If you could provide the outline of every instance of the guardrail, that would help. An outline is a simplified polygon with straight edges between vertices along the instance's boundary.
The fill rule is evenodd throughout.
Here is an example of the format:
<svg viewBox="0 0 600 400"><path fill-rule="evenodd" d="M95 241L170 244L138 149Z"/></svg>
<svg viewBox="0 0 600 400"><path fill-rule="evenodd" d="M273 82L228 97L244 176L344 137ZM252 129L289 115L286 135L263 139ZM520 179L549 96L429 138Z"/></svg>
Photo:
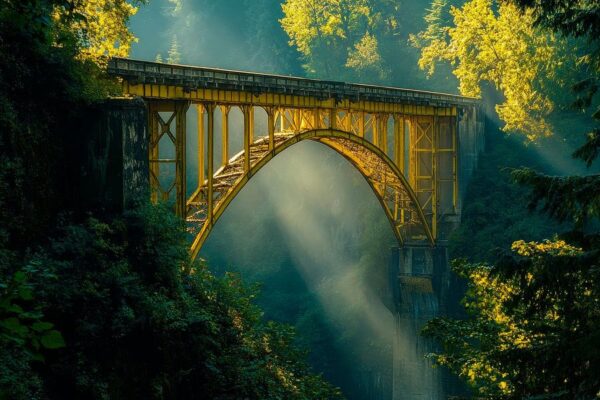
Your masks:
<svg viewBox="0 0 600 400"><path fill-rule="evenodd" d="M132 84L163 84L183 87L185 91L200 89L240 90L255 93L266 93L289 94L304 96L312 96L321 99L333 98L337 100L366 101L428 105L444 107L453 106L476 106L480 104L480 99L450 94L399 88L321 80L280 75L256 73L221 69L170 64L120 58L114 58L109 61L108 70L110 75L121 77Z"/></svg>

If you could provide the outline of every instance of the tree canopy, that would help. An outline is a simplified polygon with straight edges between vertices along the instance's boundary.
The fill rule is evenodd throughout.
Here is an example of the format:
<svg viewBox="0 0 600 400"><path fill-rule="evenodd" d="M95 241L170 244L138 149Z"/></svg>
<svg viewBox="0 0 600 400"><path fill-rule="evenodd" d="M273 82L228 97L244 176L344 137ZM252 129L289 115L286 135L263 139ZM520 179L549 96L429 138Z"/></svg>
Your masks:
<svg viewBox="0 0 600 400"><path fill-rule="evenodd" d="M552 85L564 86L560 73L565 69L565 65L575 61L566 52L566 41L547 31L533 25L535 18L532 11L521 12L519 8L511 3L488 0L470 0L460 7L451 6L450 13L452 20L450 25L445 25L444 16L447 1L435 1L426 17L428 29L412 37L412 43L421 49L420 67L432 75L438 62L449 62L459 82L459 90L465 96L481 97L481 87L484 82L490 82L503 96L505 100L496 106L497 114L506 125L502 128L508 132L520 132L532 140L552 134L552 128L546 119L556 106L549 89Z"/></svg>
<svg viewBox="0 0 600 400"><path fill-rule="evenodd" d="M470 317L466 319L438 318L428 323L423 333L440 341L444 349L431 355L436 362L449 368L468 382L476 394L487 398L510 399L586 399L598 397L600 390L600 380L596 372L600 367L600 339L599 333L600 310L598 242L598 201L600 193L597 175L581 176L549 176L524 167L511 172L514 181L530 189L530 210L538 209L555 219L569 223L569 230L553 238L540 241L516 240L511 247L511 252L501 252L493 263L473 264L462 260L455 262L454 269L468 281L468 290L463 303ZM560 2L515 1L525 8L506 2L499 6L509 6L528 19L527 24L532 28L554 29L559 34L585 37L596 29L586 25L594 23L599 6L585 1L577 2L578 7ZM588 142L574 154L590 165L598 155L596 135L590 134ZM590 66L598 61L586 58L585 62L578 64L584 77ZM597 57L597 53L591 52L584 57ZM546 8L550 3L557 5L556 9ZM478 15L470 15L471 20L478 21ZM589 18L581 18L581 14L590 14ZM593 42L598 38L588 37Z"/></svg>

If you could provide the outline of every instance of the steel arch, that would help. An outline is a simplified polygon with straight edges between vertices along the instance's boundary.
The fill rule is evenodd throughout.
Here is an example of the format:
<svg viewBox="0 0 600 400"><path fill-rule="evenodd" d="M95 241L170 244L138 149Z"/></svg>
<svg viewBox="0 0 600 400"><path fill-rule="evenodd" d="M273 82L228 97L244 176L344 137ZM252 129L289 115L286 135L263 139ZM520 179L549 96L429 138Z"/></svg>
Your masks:
<svg viewBox="0 0 600 400"><path fill-rule="evenodd" d="M367 140L352 133L334 129L313 129L295 133L275 133L273 149L269 149L268 137L255 141L250 148L250 167L245 173L244 168L246 154L242 151L229 160L228 164L215 172L213 180L214 184L213 210L212 215L208 215L205 187L197 192L187 201L186 218L188 230L195 236L190 251L192 259L195 259L213 227L227 207L253 176L273 158L291 146L305 140L317 141L333 149L345 158L360 172L372 189L382 206L397 239L401 245L409 241L419 241L434 246L434 239L430 226L431 222L425 215L416 195L404 175L384 151Z"/></svg>

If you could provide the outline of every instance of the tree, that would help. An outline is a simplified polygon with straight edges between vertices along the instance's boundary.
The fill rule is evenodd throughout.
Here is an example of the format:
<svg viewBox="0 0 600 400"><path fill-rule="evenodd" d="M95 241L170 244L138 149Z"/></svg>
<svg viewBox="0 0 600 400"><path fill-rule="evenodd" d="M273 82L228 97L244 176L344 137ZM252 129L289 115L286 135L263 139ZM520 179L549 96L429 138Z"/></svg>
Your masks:
<svg viewBox="0 0 600 400"><path fill-rule="evenodd" d="M572 245L560 239L537 242L516 241L512 247L514 255L505 255L493 266L482 264L471 264L461 261L454 263L454 270L468 280L468 291L463 303L470 316L467 320L435 319L426 325L423 333L442 343L443 351L432 356L437 363L447 367L467 381L477 394L490 398L508 398L513 399L540 398L586 399L595 397L600 387L596 372L600 366L600 337L598 333L600 313L600 291L597 284L600 275L598 253L587 240L577 241L571 238Z"/></svg>
<svg viewBox="0 0 600 400"><path fill-rule="evenodd" d="M527 10L533 14L536 24L551 29L564 35L587 40L587 46L579 58L578 63L580 72L579 79L572 87L578 98L573 105L577 109L584 112L591 108L595 126L587 135L587 142L574 154L574 156L583 159L589 167L599 153L600 143L600 128L597 124L600 120L600 107L597 103L597 96L600 86L600 5L594 0L580 0L576 2L565 0L552 0L548 1L532 0L512 0L523 10Z"/></svg>
<svg viewBox="0 0 600 400"><path fill-rule="evenodd" d="M372 74L379 75L380 78L385 78L385 72L382 68L382 60L379 51L378 42L375 36L367 32L360 41L354 45L354 49L349 52L345 66L356 71L359 77L368 74Z"/></svg>
<svg viewBox="0 0 600 400"><path fill-rule="evenodd" d="M178 40L176 35L175 36L174 34L171 42L171 46L168 52L167 63L176 64L180 63L181 59L181 54L179 48Z"/></svg>
<svg viewBox="0 0 600 400"><path fill-rule="evenodd" d="M365 66L381 68L381 59L378 54L376 39L368 31L375 21L373 9L367 0L328 0L324 1L308 0L288 0L281 5L285 16L279 21L290 38L290 45L296 46L306 61L305 69L310 75L332 77L347 76L347 71L343 66L360 69Z"/></svg>
<svg viewBox="0 0 600 400"><path fill-rule="evenodd" d="M429 75L435 72L436 63L444 61L450 63L459 82L459 90L463 95L477 97L481 96L481 84L487 80L504 96L504 101L495 107L501 120L505 122L504 130L510 132L516 131L525 134L532 141L552 134L552 128L546 119L556 104L548 93L550 85L560 85L559 74L561 70L558 66L574 63L574 58L569 58L565 50L566 42L548 32L534 26L534 17L531 11L522 12L513 4L488 0L470 0L460 8L451 6L452 26L443 25L443 12L446 2L436 0L425 20L429 23L427 30L411 38L413 44L421 49L420 67L427 70Z"/></svg>
<svg viewBox="0 0 600 400"><path fill-rule="evenodd" d="M123 57L128 55L131 44L137 40L128 28L127 24L130 18L135 15L138 9L136 5L143 4L147 0L98 0L76 1L69 0L54 8L53 17L56 21L59 29L67 31L70 36L75 38L79 52L79 57L83 60L89 60L101 65L105 64L107 59L114 56ZM58 32L58 41L63 40L63 34Z"/></svg>
<svg viewBox="0 0 600 400"><path fill-rule="evenodd" d="M262 320L262 312L253 302L257 295L257 288L244 286L238 276L228 274L223 278L214 277L203 264L189 266L188 245L183 223L165 206L141 205L122 216L100 219L92 217L81 223L63 225L50 247L34 255L34 260L56 279L34 281L45 313L65 337L66 347L47 356L46 364L37 368L47 397L77 399L134 398L159 399L195 399L200 392L206 398L233 399L334 399L340 397L339 392L310 370L305 361L305 352L294 345L295 335L289 327Z"/></svg>
<svg viewBox="0 0 600 400"><path fill-rule="evenodd" d="M531 189L530 208L540 210L559 221L569 222L573 226L570 230L552 239L539 242L515 241L512 246L512 253L501 254L493 264L470 264L464 261L455 262L454 269L468 280L469 289L463 303L471 318L464 320L441 318L429 322L424 330L425 334L438 340L442 345L442 351L431 355L437 363L448 367L467 381L477 393L488 398L528 399L595 399L600 392L600 379L597 374L600 364L600 268L600 237L597 230L600 214L600 181L598 175L580 176L549 176L524 168L512 171L514 181ZM523 2L525 15L531 16L530 23L545 25L562 33L584 37L593 31L599 6L583 1L576 7L563 1L556 9L546 9L541 2ZM598 156L593 138L574 154L589 164ZM591 51L589 63L579 64L583 70L598 63L598 54ZM590 18L580 18L583 10L591 14ZM575 26L571 26L573 15L577 15ZM597 37L587 37L593 45Z"/></svg>

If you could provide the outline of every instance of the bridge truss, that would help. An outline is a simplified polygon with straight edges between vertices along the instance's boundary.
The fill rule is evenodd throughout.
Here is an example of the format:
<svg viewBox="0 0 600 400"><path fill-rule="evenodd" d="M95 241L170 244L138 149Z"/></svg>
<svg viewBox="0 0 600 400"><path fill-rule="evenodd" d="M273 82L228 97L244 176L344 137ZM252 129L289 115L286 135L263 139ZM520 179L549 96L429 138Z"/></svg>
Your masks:
<svg viewBox="0 0 600 400"><path fill-rule="evenodd" d="M446 217L456 215L458 204L458 116L465 109L477 107L477 100L457 96L392 88L349 84L289 77L162 64L115 58L109 65L109 73L122 78L123 94L143 97L149 106L149 150L151 195L153 201L174 199L177 214L186 218L189 231L195 236L190 252L196 257L212 228L226 208L248 181L275 156L294 144L304 140L318 141L338 152L360 171L379 200L400 244L419 243L434 245L439 235L439 225ZM187 114L191 107L195 108L197 119L197 184L193 191L187 189ZM230 154L230 111L236 107L241 111L243 122L243 150L235 155ZM215 168L215 111L218 107L221 115L220 167ZM255 134L255 111L262 108L267 115L266 130L259 138ZM161 165L174 165L174 172L167 183L161 177ZM175 149L169 158L161 153L165 140Z"/></svg>

